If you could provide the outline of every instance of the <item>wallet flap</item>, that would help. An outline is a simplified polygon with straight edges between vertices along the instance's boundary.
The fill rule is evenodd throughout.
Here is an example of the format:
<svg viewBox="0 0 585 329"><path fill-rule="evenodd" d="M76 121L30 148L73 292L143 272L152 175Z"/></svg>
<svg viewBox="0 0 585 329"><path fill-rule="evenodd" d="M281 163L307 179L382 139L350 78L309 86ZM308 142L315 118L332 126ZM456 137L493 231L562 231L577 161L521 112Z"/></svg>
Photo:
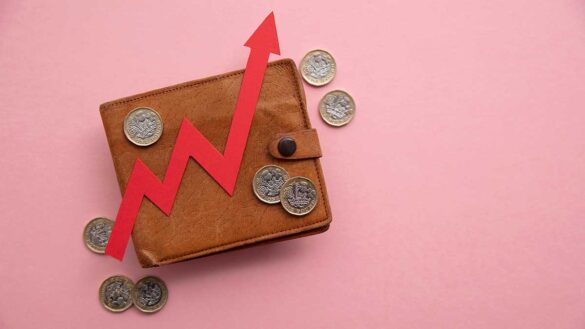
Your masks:
<svg viewBox="0 0 585 329"><path fill-rule="evenodd" d="M279 133L275 135L268 148L271 155L278 159L292 160L318 158L322 156L320 145L316 129L306 129L285 133Z"/></svg>

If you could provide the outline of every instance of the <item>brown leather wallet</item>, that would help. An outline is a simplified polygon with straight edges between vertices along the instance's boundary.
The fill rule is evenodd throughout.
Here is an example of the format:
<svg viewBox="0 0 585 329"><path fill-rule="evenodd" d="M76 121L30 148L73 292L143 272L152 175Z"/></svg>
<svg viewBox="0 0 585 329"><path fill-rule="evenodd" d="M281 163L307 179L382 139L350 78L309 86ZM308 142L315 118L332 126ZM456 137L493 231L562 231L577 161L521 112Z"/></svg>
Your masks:
<svg viewBox="0 0 585 329"><path fill-rule="evenodd" d="M132 237L137 256L143 268L173 263L238 248L326 232L332 219L326 188L319 159L321 152L317 132L311 128L302 84L294 62L288 58L268 64L233 196L229 196L197 162L189 161L169 218L147 199L143 201L133 229ZM112 101L99 106L116 172L120 189L123 194L135 162L138 157L162 180L164 176L181 122L186 117L222 153L228 134L242 78L242 70L184 83ZM317 188L318 203L310 213L300 217L289 214L279 204L271 205L261 202L252 191L252 180L257 170L267 164L275 164L287 170L290 176L303 176L309 178ZM165 129L159 141L148 147L137 147L126 139L123 128L124 119L129 112L138 107L152 108L160 114ZM283 137L290 137L296 141L296 149L291 156L282 156L278 148L278 141Z"/></svg>

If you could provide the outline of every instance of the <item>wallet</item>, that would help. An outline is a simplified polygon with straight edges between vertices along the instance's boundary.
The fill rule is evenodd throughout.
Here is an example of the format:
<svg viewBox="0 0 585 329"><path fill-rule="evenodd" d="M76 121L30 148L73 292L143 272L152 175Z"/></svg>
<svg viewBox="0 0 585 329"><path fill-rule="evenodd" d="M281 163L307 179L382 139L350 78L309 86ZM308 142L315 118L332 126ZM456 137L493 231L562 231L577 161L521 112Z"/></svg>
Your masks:
<svg viewBox="0 0 585 329"><path fill-rule="evenodd" d="M328 229L332 218L327 192L319 159L322 154L317 131L311 127L302 84L295 63L288 58L268 63L233 194L229 196L208 173L195 161L189 160L172 209L168 217L148 199L143 199L132 233L134 248L140 263L144 268L174 263L230 250L321 233ZM182 120L186 118L198 129L219 152L223 153L244 72L240 70L151 91L102 104L100 110L120 189L123 194L136 160L140 158L160 180L164 177ZM279 204L271 205L260 201L255 195L252 187L254 175L261 167L272 164L284 168L290 176L302 176L311 180L317 189L318 203L311 212L303 216L290 215ZM132 144L124 135L124 119L129 112L140 107L152 108L160 115L164 128L161 138L151 146L142 147ZM278 144L283 138L295 140L295 151L282 153Z"/></svg>

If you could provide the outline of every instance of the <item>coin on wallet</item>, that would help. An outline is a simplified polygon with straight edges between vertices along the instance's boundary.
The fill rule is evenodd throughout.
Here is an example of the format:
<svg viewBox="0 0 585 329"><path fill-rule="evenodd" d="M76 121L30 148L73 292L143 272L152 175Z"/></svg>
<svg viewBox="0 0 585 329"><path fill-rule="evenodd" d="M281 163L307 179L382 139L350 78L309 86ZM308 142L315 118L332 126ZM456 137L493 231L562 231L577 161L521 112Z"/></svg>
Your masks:
<svg viewBox="0 0 585 329"><path fill-rule="evenodd" d="M328 84L334 79L336 72L336 64L334 59L330 53L324 50L316 49L318 50L313 50L306 54L301 61L300 68L301 74L304 80L311 85L316 86L322 86Z"/></svg>
<svg viewBox="0 0 585 329"><path fill-rule="evenodd" d="M125 135L129 141L138 146L148 146L157 142L161 136L163 131L163 124L160 116L154 109L143 107L135 109L128 113L124 121L124 131Z"/></svg>
<svg viewBox="0 0 585 329"><path fill-rule="evenodd" d="M285 182L281 189L280 196L281 204L286 211L292 215L301 216L308 214L314 209L318 201L317 189L311 180L305 177L296 176L291 178Z"/></svg>
<svg viewBox="0 0 585 329"><path fill-rule="evenodd" d="M270 204L280 203L280 194L281 188L289 177L288 173L285 169L275 165L267 165L260 168L256 173L253 179L253 190L256 196L263 202Z"/></svg>
<svg viewBox="0 0 585 329"><path fill-rule="evenodd" d="M96 253L100 254L104 254L111 233L114 222L107 218L102 217L98 217L93 219L85 225L83 236L84 242L88 249Z"/></svg>
<svg viewBox="0 0 585 329"><path fill-rule="evenodd" d="M131 295L134 284L129 278L121 275L117 275L108 278L102 283L99 289L99 299L101 304L108 310L112 312L120 312L124 311L133 305L133 300Z"/></svg>
<svg viewBox="0 0 585 329"><path fill-rule="evenodd" d="M348 124L354 117L356 108L354 100L347 92L340 90L336 90L329 92L320 100L319 107L319 111L322 118L328 125L339 127Z"/></svg>
<svg viewBox="0 0 585 329"><path fill-rule="evenodd" d="M165 283L160 278L153 276L148 276L139 280L134 286L132 293L132 297L134 304L140 311L148 313L153 313L162 309L166 303L168 298L168 290Z"/></svg>

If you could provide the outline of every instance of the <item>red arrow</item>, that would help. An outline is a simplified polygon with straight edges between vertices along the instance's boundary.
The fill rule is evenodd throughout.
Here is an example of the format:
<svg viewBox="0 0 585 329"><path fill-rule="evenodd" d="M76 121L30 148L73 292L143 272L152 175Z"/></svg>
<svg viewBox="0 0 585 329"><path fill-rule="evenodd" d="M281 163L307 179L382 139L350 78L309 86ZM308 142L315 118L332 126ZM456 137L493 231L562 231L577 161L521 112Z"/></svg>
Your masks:
<svg viewBox="0 0 585 329"><path fill-rule="evenodd" d="M270 13L245 44L251 50L245 70L223 156L185 117L181 125L165 176L162 182L156 176L141 160L137 159L127 185L105 253L117 259L122 260L130 236L144 196L152 201L162 212L169 216L190 156L199 163L217 182L229 195L233 195L237 178L264 76L270 53L280 54L279 46L273 13Z"/></svg>

